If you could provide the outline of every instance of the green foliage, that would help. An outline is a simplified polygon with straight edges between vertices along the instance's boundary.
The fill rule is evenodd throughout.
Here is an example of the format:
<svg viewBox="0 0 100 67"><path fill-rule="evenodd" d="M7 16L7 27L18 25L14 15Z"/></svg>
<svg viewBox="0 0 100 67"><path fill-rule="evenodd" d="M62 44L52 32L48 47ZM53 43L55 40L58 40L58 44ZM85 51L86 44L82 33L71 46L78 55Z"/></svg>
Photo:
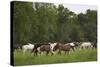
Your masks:
<svg viewBox="0 0 100 67"><path fill-rule="evenodd" d="M18 43L23 44L30 42L32 43L41 42L64 42L81 41L91 41L96 43L97 39L97 11L91 10L87 10L86 14L81 14L83 13L78 14L78 15L66 8L62 5L60 4L57 8L54 4L50 3L40 3L24 2L14 1L13 4L14 2L13 22L13 42L14 44Z"/></svg>

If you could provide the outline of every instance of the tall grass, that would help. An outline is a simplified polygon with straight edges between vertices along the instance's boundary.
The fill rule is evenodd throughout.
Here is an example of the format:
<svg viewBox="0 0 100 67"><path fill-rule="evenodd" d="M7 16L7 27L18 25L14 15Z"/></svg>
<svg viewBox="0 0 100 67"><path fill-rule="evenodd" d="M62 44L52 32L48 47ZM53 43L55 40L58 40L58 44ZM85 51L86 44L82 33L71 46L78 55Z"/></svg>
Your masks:
<svg viewBox="0 0 100 67"><path fill-rule="evenodd" d="M95 49L85 49L81 50L77 49L75 52L71 51L70 54L66 54L66 56L62 51L62 54L61 55L57 54L57 53L51 56L50 53L47 57L45 54L45 53L41 55L35 56L31 54L29 53L31 52L27 52L24 54L21 52L23 51L15 51L14 54L14 64L15 66L18 65L16 66L21 65L29 65L44 64L49 64L60 63L64 63L79 62L92 61L96 61L97 59L97 50Z"/></svg>

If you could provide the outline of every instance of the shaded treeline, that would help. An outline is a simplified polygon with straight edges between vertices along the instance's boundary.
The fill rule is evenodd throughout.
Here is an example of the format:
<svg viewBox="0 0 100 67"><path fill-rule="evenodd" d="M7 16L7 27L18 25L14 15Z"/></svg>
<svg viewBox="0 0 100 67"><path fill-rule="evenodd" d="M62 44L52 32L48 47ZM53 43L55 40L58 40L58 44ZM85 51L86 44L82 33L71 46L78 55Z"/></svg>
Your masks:
<svg viewBox="0 0 100 67"><path fill-rule="evenodd" d="M49 42L64 42L83 41L91 41L96 43L97 39L97 11L88 9L85 14L81 13L80 14L76 14L68 9L69 8L65 8L62 4L58 5L58 8L55 4L49 3L40 3L24 2L14 1L13 4L14 2L13 22L13 44L24 44L29 42L32 43Z"/></svg>

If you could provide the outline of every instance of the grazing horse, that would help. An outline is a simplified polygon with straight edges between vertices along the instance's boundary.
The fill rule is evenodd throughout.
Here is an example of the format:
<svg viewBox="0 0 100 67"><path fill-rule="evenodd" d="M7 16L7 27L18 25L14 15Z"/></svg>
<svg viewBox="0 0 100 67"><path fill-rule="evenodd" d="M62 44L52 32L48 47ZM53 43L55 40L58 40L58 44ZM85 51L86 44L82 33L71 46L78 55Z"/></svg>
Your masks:
<svg viewBox="0 0 100 67"><path fill-rule="evenodd" d="M57 43L54 48L53 51L56 51L58 49L59 50L58 54L61 54L61 51L65 51L65 55L67 51L69 54L69 52L71 48L70 44L66 45L65 44Z"/></svg>
<svg viewBox="0 0 100 67"><path fill-rule="evenodd" d="M89 48L93 48L93 46L91 42L83 42L80 44L80 48L84 48L82 49Z"/></svg>
<svg viewBox="0 0 100 67"><path fill-rule="evenodd" d="M27 50L32 50L34 47L34 45L30 43L27 44L29 45L23 45L22 48L24 54Z"/></svg>

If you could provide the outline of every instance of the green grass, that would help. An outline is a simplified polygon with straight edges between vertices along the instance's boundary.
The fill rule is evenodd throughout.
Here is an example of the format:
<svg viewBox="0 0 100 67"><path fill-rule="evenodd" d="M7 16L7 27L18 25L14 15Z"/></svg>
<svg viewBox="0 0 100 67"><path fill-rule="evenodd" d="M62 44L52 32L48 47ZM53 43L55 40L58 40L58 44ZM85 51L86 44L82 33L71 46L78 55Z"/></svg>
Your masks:
<svg viewBox="0 0 100 67"><path fill-rule="evenodd" d="M92 61L96 61L97 59L97 50L96 49L92 49L78 50L78 49L74 52L71 51L70 54L66 54L66 56L62 51L62 54L60 55L56 53L56 54L51 56L50 54L47 56L44 54L36 56L33 55L28 52L25 53L27 54L24 54L20 51L15 51L14 54L14 64L15 66L24 65L30 65L45 64L49 64L60 63L64 63L79 62Z"/></svg>

